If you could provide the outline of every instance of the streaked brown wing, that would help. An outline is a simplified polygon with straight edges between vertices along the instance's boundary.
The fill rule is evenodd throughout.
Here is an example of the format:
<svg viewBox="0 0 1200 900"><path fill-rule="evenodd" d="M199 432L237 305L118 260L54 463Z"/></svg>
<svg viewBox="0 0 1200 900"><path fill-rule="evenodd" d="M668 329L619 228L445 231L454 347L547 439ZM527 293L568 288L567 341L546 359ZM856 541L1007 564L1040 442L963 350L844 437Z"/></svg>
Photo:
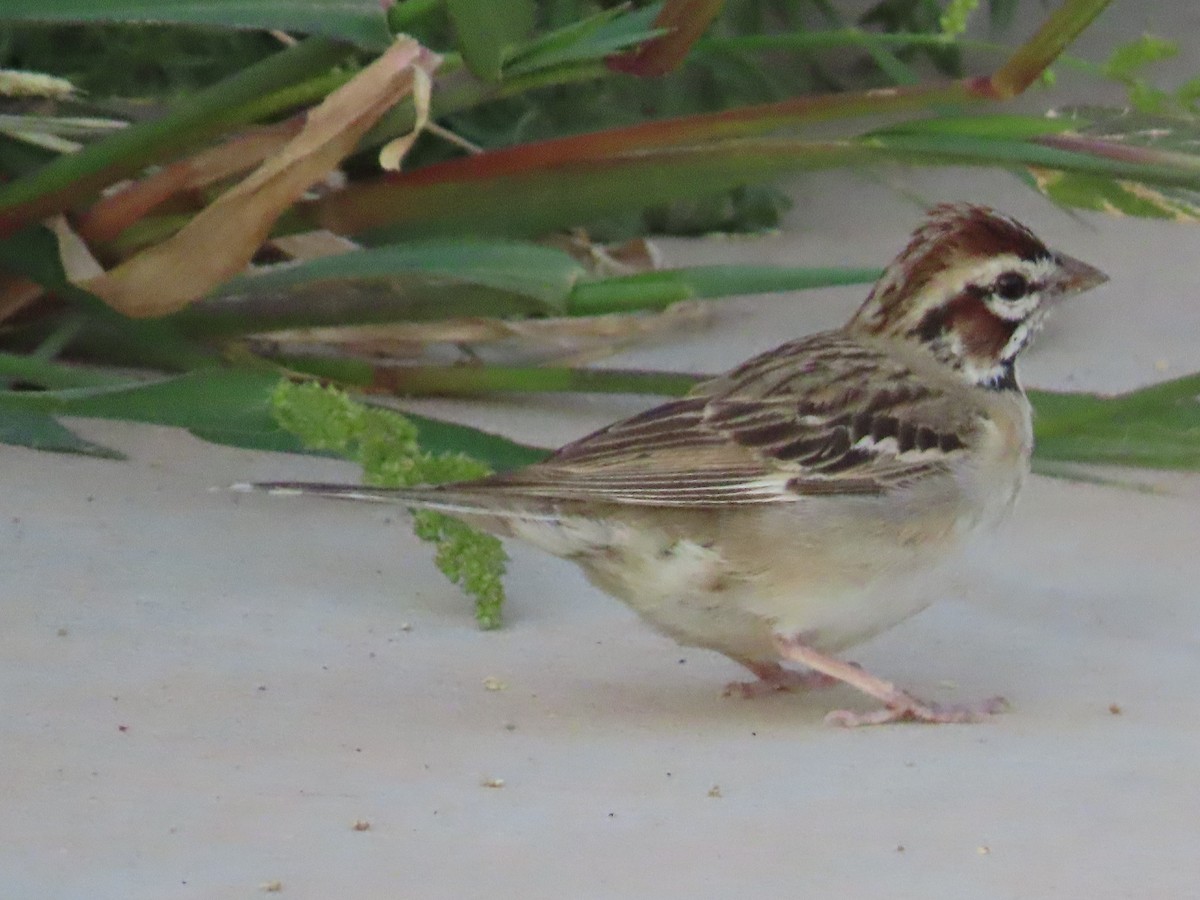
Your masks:
<svg viewBox="0 0 1200 900"><path fill-rule="evenodd" d="M488 489L549 499L602 501L655 506L702 506L792 502L812 494L877 494L946 470L948 458L963 450L973 419L953 414L946 395L920 381L907 367L835 331L788 344L755 358L726 375L701 384L689 395L616 423L568 445L540 464L487 480Z"/></svg>

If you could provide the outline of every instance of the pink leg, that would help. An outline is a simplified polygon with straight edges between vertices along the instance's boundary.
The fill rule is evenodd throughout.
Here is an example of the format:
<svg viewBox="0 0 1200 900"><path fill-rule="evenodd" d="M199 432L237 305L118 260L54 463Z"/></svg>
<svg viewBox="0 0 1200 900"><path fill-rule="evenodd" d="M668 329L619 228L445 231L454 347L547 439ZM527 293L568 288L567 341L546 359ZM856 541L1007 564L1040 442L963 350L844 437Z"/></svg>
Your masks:
<svg viewBox="0 0 1200 900"><path fill-rule="evenodd" d="M755 675L757 680L749 682L730 682L724 689L724 696L738 695L745 699L750 699L768 694L787 691L829 687L838 683L838 679L829 676L817 671L798 672L787 669L775 662L763 662L748 660L736 660Z"/></svg>
<svg viewBox="0 0 1200 900"><path fill-rule="evenodd" d="M1001 697L990 698L978 704L947 706L923 702L892 684L869 674L859 667L813 649L797 637L785 637L776 635L776 645L783 658L806 666L816 672L845 683L883 702L883 708L865 714L839 709L825 716L825 723L847 727L905 721L932 723L964 723L980 721L1007 708L1007 702Z"/></svg>

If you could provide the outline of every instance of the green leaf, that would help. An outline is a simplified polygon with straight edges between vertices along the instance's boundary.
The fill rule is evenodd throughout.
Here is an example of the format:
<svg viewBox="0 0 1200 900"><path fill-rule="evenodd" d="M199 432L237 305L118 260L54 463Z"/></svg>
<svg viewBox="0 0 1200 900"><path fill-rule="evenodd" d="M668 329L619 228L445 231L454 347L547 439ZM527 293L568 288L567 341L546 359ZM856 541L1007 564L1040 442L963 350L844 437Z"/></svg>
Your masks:
<svg viewBox="0 0 1200 900"><path fill-rule="evenodd" d="M260 30L276 29L303 34L318 34L351 42L365 48L380 50L391 41L383 6L378 0L51 0L7 0L0 12L0 21L80 24L121 22L211 26L215 27Z"/></svg>
<svg viewBox="0 0 1200 900"><path fill-rule="evenodd" d="M1143 183L1083 173L1073 173L1051 170L1039 170L1033 173L1033 182L1038 190L1054 201L1063 205L1109 213L1193 223L1200 223L1200 192L1181 188L1157 189Z"/></svg>
<svg viewBox="0 0 1200 900"><path fill-rule="evenodd" d="M478 77L489 82L499 82L505 62L516 47L524 42L533 28L536 10L533 0L445 0L447 11L458 35L458 47L468 68Z"/></svg>
<svg viewBox="0 0 1200 900"><path fill-rule="evenodd" d="M1179 46L1177 42L1147 34L1143 35L1115 49L1103 66L1106 75L1114 79L1122 81L1129 81L1142 69L1151 64L1172 58L1179 54Z"/></svg>
<svg viewBox="0 0 1200 900"><path fill-rule="evenodd" d="M643 77L656 78L675 71L684 63L696 42L709 28L725 6L725 0L666 0L652 23L664 32L633 51L610 59L606 62L611 69Z"/></svg>
<svg viewBox="0 0 1200 900"><path fill-rule="evenodd" d="M15 413L39 413L144 422L185 428L202 439L232 446L286 452L303 452L301 441L278 425L271 411L271 395L280 381L277 373L211 369L145 382L134 382L48 391L0 391L0 417ZM413 416L422 429L421 448L427 452L469 452L498 470L513 468L544 457L545 451L465 426Z"/></svg>
<svg viewBox="0 0 1200 900"><path fill-rule="evenodd" d="M1179 47L1176 42L1145 34L1131 42L1118 47L1103 66L1104 75L1127 86L1131 105L1136 109L1145 112L1164 111L1172 105L1172 99L1169 93L1152 85L1138 74L1141 70L1154 63L1169 59L1179 54Z"/></svg>
<svg viewBox="0 0 1200 900"><path fill-rule="evenodd" d="M651 271L622 276L583 281L576 285L568 300L568 308L571 315L585 315L662 308L683 300L716 298L750 294L802 290L828 286L871 283L880 275L876 268L797 267L742 265L714 265Z"/></svg>
<svg viewBox="0 0 1200 900"><path fill-rule="evenodd" d="M1182 172L1200 173L1200 119L1193 115L1149 113L1141 110L1078 107L1055 111L1054 119L1070 126L1072 132L1044 137L1041 142L1090 153L1096 157L1146 165L1169 165ZM1038 168L1032 171L1032 184L1046 195L1063 204L1112 213L1169 219L1180 222L1200 222L1200 176L1192 183L1155 183L1149 179L1137 180L1101 171L1079 172Z"/></svg>
<svg viewBox="0 0 1200 900"><path fill-rule="evenodd" d="M337 232L354 234L371 243L445 236L530 237L592 221L603 216L696 197L699 189L712 194L808 168L850 164L864 154L850 145L806 145L791 153L782 143L729 141L718 145L653 150L613 159L580 160L480 179L401 179L348 188L341 196L316 201L312 210L314 222Z"/></svg>
<svg viewBox="0 0 1200 900"><path fill-rule="evenodd" d="M238 279L228 285L230 291L257 289L260 285L272 290L308 283L349 278L362 279L383 279L402 274L415 274L431 285L448 280L461 284L470 284L534 298L549 311L563 311L565 299L577 280L587 274L582 266L565 252L534 244L504 241L492 242L460 240L456 241L420 241L371 249L324 258L267 274Z"/></svg>
<svg viewBox="0 0 1200 900"><path fill-rule="evenodd" d="M504 75L510 78L560 66L600 60L614 53L658 36L665 32L653 26L653 22L662 4L658 3L628 12L617 6L533 39L523 46L514 49L504 67Z"/></svg>
<svg viewBox="0 0 1200 900"><path fill-rule="evenodd" d="M548 449L522 443L472 427L405 412L406 417L416 424L419 430L419 443L422 449L431 454L465 453L484 462L494 471L507 471L540 461L550 453Z"/></svg>
<svg viewBox="0 0 1200 900"><path fill-rule="evenodd" d="M369 322L441 320L451 316L491 315L496 316L565 315L567 298L577 281L587 272L567 253L538 245L512 242L456 241L422 241L363 250L281 267L264 274L233 279L215 295L168 319L183 329L199 334L232 333Z"/></svg>
<svg viewBox="0 0 1200 900"><path fill-rule="evenodd" d="M949 0L939 19L939 24L942 34L957 37L966 31L971 14L977 9L980 0Z"/></svg>
<svg viewBox="0 0 1200 900"><path fill-rule="evenodd" d="M505 241L462 240L389 245L277 268L274 272L232 280L216 295L165 321L189 334L208 336L297 328L403 321L423 321L475 315L509 318L537 315L574 316L661 309L678 301L871 282L879 275L877 269L821 268L733 265L662 270L596 279L568 254L538 245Z"/></svg>
<svg viewBox="0 0 1200 900"><path fill-rule="evenodd" d="M1037 456L1048 460L1192 470L1200 469L1200 375L1191 375L1136 391L1111 397L1083 394L1054 394L1031 391L1030 397L1036 409L1035 424Z"/></svg>
<svg viewBox="0 0 1200 900"><path fill-rule="evenodd" d="M486 154L471 158L465 166L441 165L441 179L434 176L434 165L406 177L360 185L316 202L309 212L314 223L342 233L359 233L372 242L452 235L527 237L593 220L599 217L696 196L699 184L713 193L801 171L889 162L922 165L1035 166L1096 174L1194 190L1200 188L1200 157L1193 154L1135 156L1100 143L1072 142L1071 134L1050 134L1028 140L1013 140L964 134L926 134L889 131L858 140L820 142L778 138L727 140L688 146L662 147L603 158L567 160L501 168L489 177L479 175Z"/></svg>
<svg viewBox="0 0 1200 900"><path fill-rule="evenodd" d="M1200 117L1186 113L1153 113L1121 107L1074 106L1054 110L1049 116L1067 125L1081 136L1128 147L1159 151L1168 159L1176 159L1165 155L1169 153L1190 155L1192 168L1200 168ZM1135 158L1147 160L1155 157L1140 153Z"/></svg>
<svg viewBox="0 0 1200 900"><path fill-rule="evenodd" d="M298 441L278 427L269 415L268 396L278 379L273 375L217 370L209 370L147 382L131 382L126 385L38 392L20 391L0 392L0 410L31 410L57 414L143 422L182 427L207 440L244 447L295 452L301 448Z"/></svg>
<svg viewBox="0 0 1200 900"><path fill-rule="evenodd" d="M1029 116L1011 114L981 115L944 113L934 118L908 121L881 129L871 133L880 136L909 134L942 135L962 135L989 138L1017 140L1074 130L1077 123L1059 117Z"/></svg>
<svg viewBox="0 0 1200 900"><path fill-rule="evenodd" d="M1197 112L1196 106L1198 101L1200 101L1200 75L1187 81L1176 90L1176 98L1182 107L1194 113Z"/></svg>
<svg viewBox="0 0 1200 900"><path fill-rule="evenodd" d="M37 411L18 409L4 409L0 414L0 443L47 451L72 453L111 459L124 459L124 455L119 452L80 438L51 416Z"/></svg>

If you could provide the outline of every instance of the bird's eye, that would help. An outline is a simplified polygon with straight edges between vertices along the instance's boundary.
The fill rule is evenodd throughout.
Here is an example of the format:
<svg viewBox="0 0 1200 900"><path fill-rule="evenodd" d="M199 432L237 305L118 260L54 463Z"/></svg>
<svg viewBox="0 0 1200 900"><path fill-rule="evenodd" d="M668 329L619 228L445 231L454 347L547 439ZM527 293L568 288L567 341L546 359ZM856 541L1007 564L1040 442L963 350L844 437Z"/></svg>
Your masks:
<svg viewBox="0 0 1200 900"><path fill-rule="evenodd" d="M1024 276L1016 272L1006 272L999 276L994 285L994 293L1002 299L1012 301L1022 298L1029 292L1029 282Z"/></svg>

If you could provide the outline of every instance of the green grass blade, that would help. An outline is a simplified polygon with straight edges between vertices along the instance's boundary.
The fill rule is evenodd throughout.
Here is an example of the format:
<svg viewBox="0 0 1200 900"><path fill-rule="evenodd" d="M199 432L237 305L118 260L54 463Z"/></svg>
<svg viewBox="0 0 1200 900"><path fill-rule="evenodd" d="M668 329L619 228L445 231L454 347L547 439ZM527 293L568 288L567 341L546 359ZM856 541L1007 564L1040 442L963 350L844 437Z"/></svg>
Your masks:
<svg viewBox="0 0 1200 900"><path fill-rule="evenodd" d="M1200 470L1200 373L1125 394L1109 397L1086 394L1053 394L1045 392L1029 392L1038 414L1034 421L1038 455L1047 459L1168 469Z"/></svg>
<svg viewBox="0 0 1200 900"><path fill-rule="evenodd" d="M68 24L133 23L170 24L260 30L276 29L303 34L321 35L375 50L385 48L391 39L383 7L377 0L51 0L6 0L0 11L0 21Z"/></svg>
<svg viewBox="0 0 1200 900"><path fill-rule="evenodd" d="M167 378L42 391L0 391L0 421L23 415L66 415L141 422L185 428L202 439L233 446L284 452L303 452L301 441L278 425L271 411L271 397L280 380L275 372L211 369ZM420 447L427 452L467 452L501 471L543 458L544 450L465 426L414 416L421 428ZM73 369L64 367L57 383L65 383Z"/></svg>
<svg viewBox="0 0 1200 900"><path fill-rule="evenodd" d="M588 315L660 309L678 301L871 282L879 275L875 268L799 268L743 265L694 267L596 279L566 252L538 245L508 241L450 240L415 242L368 249L281 267L277 271L234 279L213 296L166 321L186 334L212 337L293 328L443 319L454 316L524 317L531 315Z"/></svg>
<svg viewBox="0 0 1200 900"><path fill-rule="evenodd" d="M581 282L575 286L568 301L570 315L586 315L662 308L683 300L708 299L751 294L793 291L832 286L871 283L878 278L881 270L872 268L792 267L757 265L715 265L648 272Z"/></svg>
<svg viewBox="0 0 1200 900"><path fill-rule="evenodd" d="M78 454L111 459L124 459L123 454L79 437L52 417L44 413L30 410L8 409L0 417L0 443L40 450Z"/></svg>

